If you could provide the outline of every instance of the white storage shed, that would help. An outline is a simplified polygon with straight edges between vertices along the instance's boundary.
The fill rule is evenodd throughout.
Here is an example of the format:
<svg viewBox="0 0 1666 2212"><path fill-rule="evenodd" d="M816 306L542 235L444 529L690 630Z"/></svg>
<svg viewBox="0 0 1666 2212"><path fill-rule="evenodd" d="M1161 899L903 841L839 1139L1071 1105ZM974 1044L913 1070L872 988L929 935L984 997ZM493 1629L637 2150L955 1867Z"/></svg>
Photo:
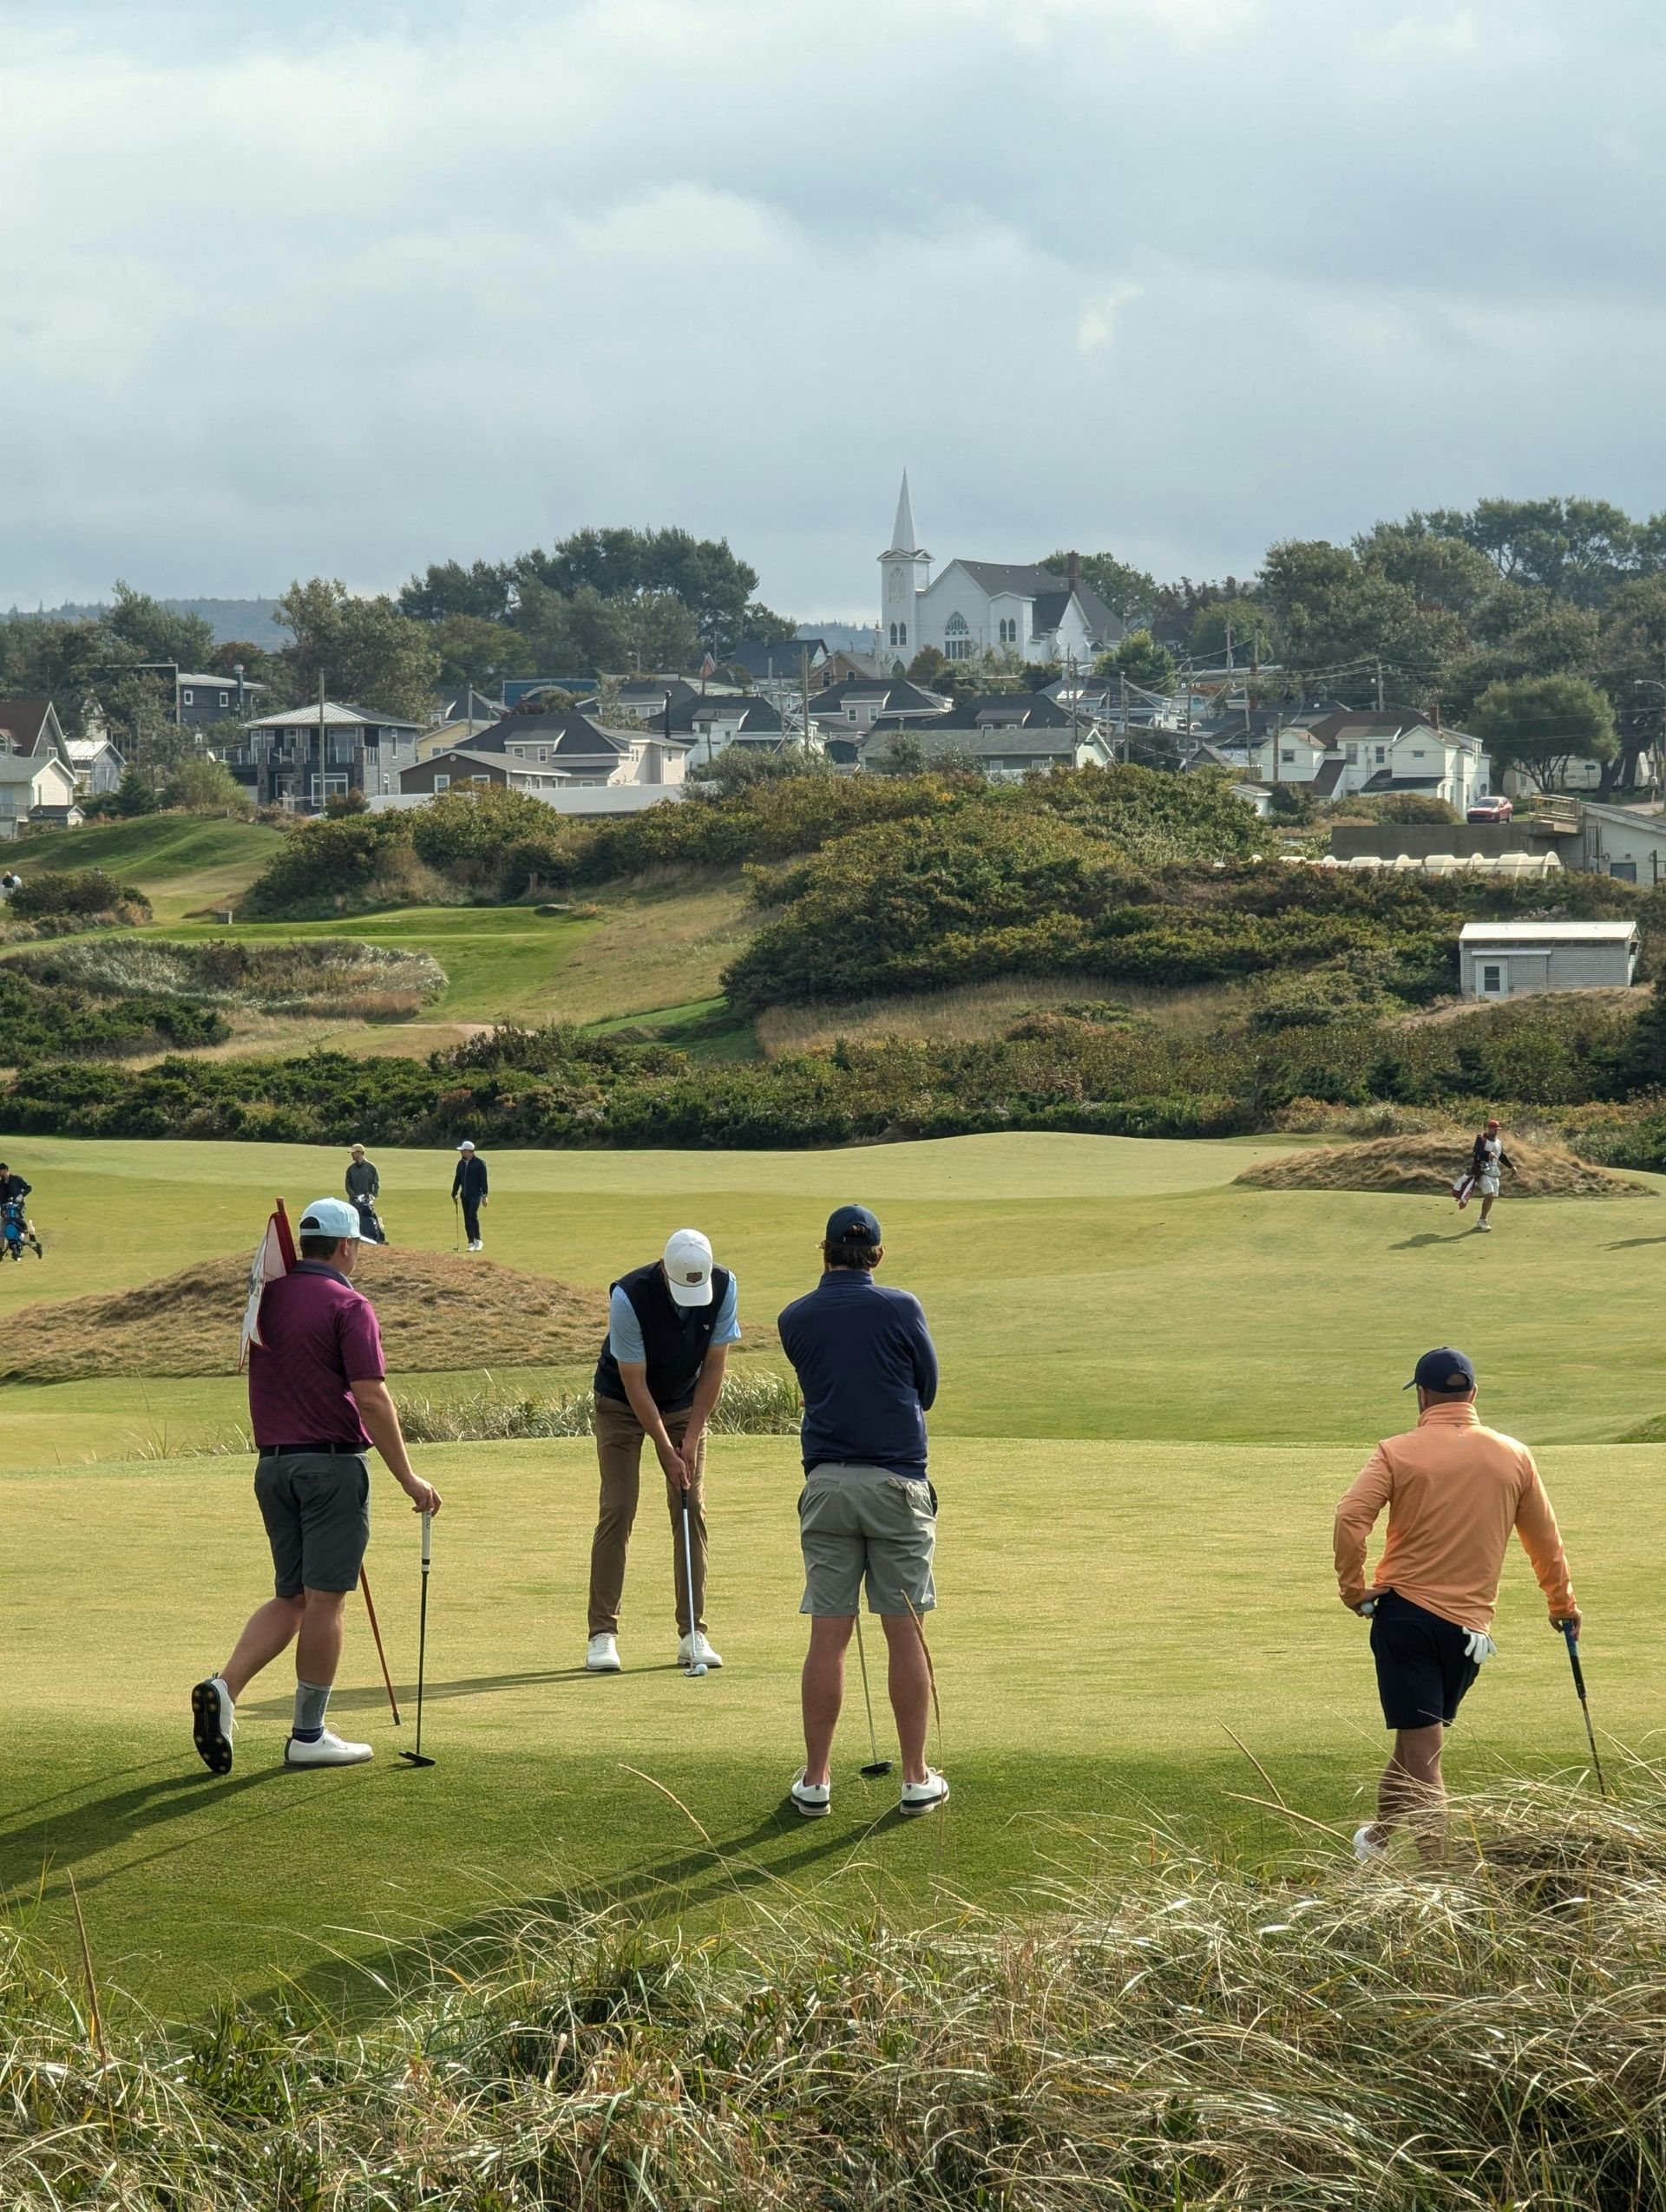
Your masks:
<svg viewBox="0 0 1666 2212"><path fill-rule="evenodd" d="M1639 932L1635 922L1623 920L1471 922L1460 933L1460 986L1464 997L1492 1000L1529 992L1623 986L1632 983L1639 953Z"/></svg>

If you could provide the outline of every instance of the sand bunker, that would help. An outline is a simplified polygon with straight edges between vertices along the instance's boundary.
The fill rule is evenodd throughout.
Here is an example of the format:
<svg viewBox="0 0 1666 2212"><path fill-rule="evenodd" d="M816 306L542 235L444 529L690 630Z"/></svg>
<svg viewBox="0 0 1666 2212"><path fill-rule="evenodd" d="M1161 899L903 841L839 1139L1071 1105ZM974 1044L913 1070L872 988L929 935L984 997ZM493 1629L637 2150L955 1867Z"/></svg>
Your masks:
<svg viewBox="0 0 1666 2212"><path fill-rule="evenodd" d="M1286 1154L1249 1168L1236 1179L1239 1184L1263 1189L1306 1189L1446 1194L1467 1163L1471 1135L1454 1135L1397 1136ZM1503 1197L1650 1197L1655 1194L1650 1187L1582 1162L1563 1147L1505 1138L1505 1147L1516 1169L1502 1177Z"/></svg>

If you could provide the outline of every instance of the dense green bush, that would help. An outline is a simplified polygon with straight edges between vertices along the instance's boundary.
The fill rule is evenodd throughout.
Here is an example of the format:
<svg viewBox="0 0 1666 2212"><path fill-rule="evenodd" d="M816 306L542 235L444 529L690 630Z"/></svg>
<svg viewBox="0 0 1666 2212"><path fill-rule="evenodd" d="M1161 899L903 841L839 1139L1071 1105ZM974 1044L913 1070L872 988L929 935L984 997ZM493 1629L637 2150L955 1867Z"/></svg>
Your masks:
<svg viewBox="0 0 1666 2212"><path fill-rule="evenodd" d="M12 919L33 922L49 921L83 926L104 919L135 924L149 920L152 910L144 893L134 887L123 887L99 869L62 870L32 870L10 896L6 907Z"/></svg>
<svg viewBox="0 0 1666 2212"><path fill-rule="evenodd" d="M194 1047L218 1042L228 1033L223 1019L212 1011L150 994L134 994L113 1005L92 999L79 988L41 985L26 977L16 959L0 962L0 1064L23 1065L62 1056L121 1056L156 1050L160 1046Z"/></svg>
<svg viewBox="0 0 1666 2212"><path fill-rule="evenodd" d="M409 820L397 812L311 821L291 830L242 900L242 910L252 915L301 917L373 902L386 864L395 847L411 848Z"/></svg>
<svg viewBox="0 0 1666 2212"><path fill-rule="evenodd" d="M1263 1029L1247 1020L1204 1036L1179 1034L1144 1016L1028 1016L999 1040L947 1046L887 1039L760 1063L697 1063L666 1045L633 1046L561 1029L502 1031L423 1062L319 1052L287 1059L167 1060L142 1071L82 1062L26 1068L0 1090L0 1122L13 1129L71 1134L452 1145L465 1133L489 1145L791 1148L1009 1129L1069 1129L1120 1135L1220 1135L1263 1128L1295 1100L1339 1105L1465 1106L1479 1100L1551 1110L1660 1095L1666 1076L1640 1022L1623 1007L1560 998L1482 1009L1442 1022L1382 1021L1357 1008L1348 1018Z"/></svg>

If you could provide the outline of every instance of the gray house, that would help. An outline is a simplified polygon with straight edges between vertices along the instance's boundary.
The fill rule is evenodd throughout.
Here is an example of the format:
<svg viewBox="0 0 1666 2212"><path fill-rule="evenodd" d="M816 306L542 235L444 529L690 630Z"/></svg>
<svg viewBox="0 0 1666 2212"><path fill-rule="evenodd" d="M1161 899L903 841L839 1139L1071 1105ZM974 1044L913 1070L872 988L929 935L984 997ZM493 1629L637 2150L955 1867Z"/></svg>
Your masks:
<svg viewBox="0 0 1666 2212"><path fill-rule="evenodd" d="M217 748L218 756L258 802L307 813L320 811L327 799L357 789L368 797L398 792L400 774L416 762L419 727L414 723L351 705L328 701L283 710L246 723L238 741Z"/></svg>
<svg viewBox="0 0 1666 2212"><path fill-rule="evenodd" d="M1640 949L1637 924L1626 920L1528 920L1504 922L1471 922L1459 933L1460 987L1465 998L1496 999L1532 992L1626 986L1633 981Z"/></svg>

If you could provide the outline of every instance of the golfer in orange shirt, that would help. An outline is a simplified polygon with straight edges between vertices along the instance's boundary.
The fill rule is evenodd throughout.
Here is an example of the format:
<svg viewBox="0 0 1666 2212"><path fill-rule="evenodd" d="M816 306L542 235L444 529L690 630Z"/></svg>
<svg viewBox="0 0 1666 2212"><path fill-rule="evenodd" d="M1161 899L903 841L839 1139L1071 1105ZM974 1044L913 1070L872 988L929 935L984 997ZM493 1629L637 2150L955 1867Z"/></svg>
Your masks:
<svg viewBox="0 0 1666 2212"><path fill-rule="evenodd" d="M1551 1626L1579 1633L1580 1621L1557 1522L1530 1451L1520 1442L1480 1424L1475 1409L1477 1382L1473 1365L1463 1353L1442 1347L1420 1358L1413 1377L1420 1411L1416 1430L1381 1442L1337 1508L1333 1534L1341 1601L1371 1621L1371 1641L1385 1723L1394 1734L1394 1750L1380 1783L1377 1819L1357 1830L1354 1849L1362 1861L1381 1854L1394 1824L1408 1824L1426 1859L1440 1856L1446 1793L1440 1764L1445 1733L1493 1646L1490 1630L1511 1532L1518 1535L1548 1603ZM1386 1504L1390 1516L1384 1548L1369 1588L1366 1574L1367 1539Z"/></svg>

